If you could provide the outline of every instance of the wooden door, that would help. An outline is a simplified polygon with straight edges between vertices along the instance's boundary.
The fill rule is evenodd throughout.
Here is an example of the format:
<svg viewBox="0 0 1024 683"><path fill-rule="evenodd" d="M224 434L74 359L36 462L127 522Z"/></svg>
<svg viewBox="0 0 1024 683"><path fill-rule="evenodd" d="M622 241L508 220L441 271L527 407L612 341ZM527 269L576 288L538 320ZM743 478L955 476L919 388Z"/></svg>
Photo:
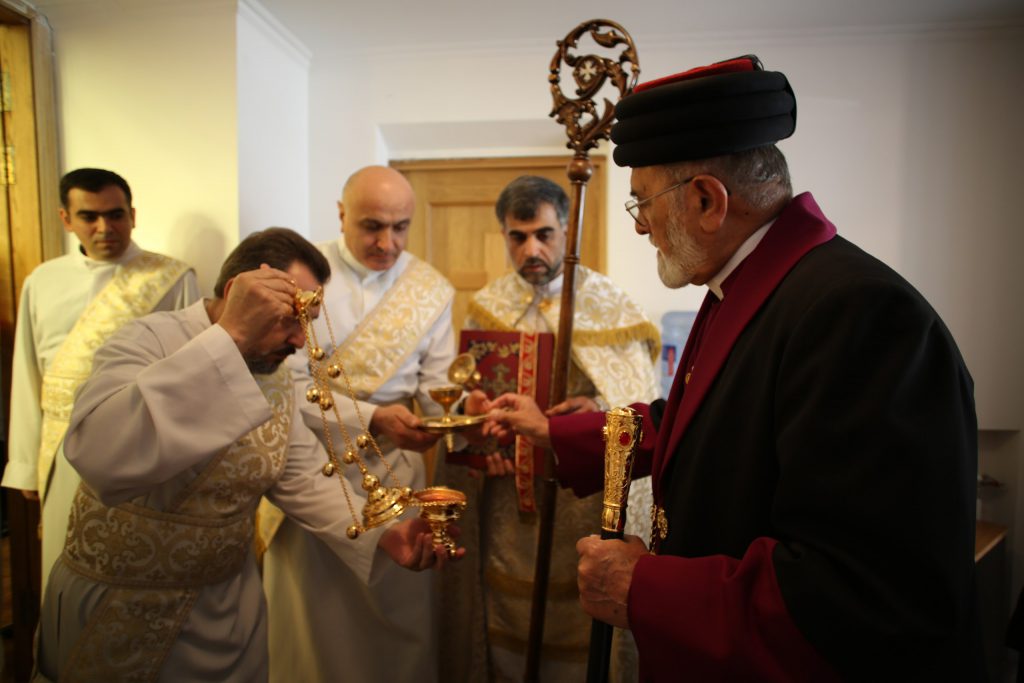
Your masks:
<svg viewBox="0 0 1024 683"><path fill-rule="evenodd" d="M391 166L403 172L413 186L417 201L407 248L412 253L428 261L444 274L455 287L457 292L453 310L453 324L456 330L462 327L470 297L483 286L511 270L500 225L494 213L494 206L501 191L508 183L520 175L529 174L545 177L561 185L571 195L565 168L571 157L536 157L410 161L394 161ZM605 186L604 157L594 157L594 174L587 187L580 245L581 264L604 273L606 261L604 201Z"/></svg>
<svg viewBox="0 0 1024 683"><path fill-rule="evenodd" d="M59 197L51 34L47 21L23 3L0 0L0 363L3 421L6 426L10 392L10 372L17 304L23 280L41 261L61 254L63 247L63 231L58 218ZM9 530L9 561L2 570L12 593L3 596L4 626L13 623L14 646L12 658L5 662L14 681L29 681L33 662L33 640L40 602L40 553L38 533L39 503L26 500L19 491L6 491L5 521ZM6 437L2 457L6 462Z"/></svg>

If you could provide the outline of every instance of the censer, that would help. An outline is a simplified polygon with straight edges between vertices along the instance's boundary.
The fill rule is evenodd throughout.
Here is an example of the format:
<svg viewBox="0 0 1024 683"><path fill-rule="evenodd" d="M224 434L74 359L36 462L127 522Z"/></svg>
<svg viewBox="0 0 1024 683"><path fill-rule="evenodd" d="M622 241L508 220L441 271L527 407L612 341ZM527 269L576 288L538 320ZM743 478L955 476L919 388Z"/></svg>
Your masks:
<svg viewBox="0 0 1024 683"><path fill-rule="evenodd" d="M320 305L323 299L323 289L319 288L315 291L297 291L295 295L295 309L306 337L306 348L313 385L306 393L306 399L320 407L328 459L322 471L327 478L337 473L352 518L362 520L346 528L348 537L354 539L364 532L399 516L409 507L419 507L421 517L431 526L434 545L443 545L452 558L456 552L455 542L448 533L448 524L458 519L466 506L466 496L462 492L442 486L430 487L417 491L400 484L363 418L344 367L338 359L329 358L317 340L310 315L310 309ZM341 377L349 397L353 402L362 432L353 441L340 416L328 380ZM361 487L366 491L367 500L360 518L356 516L345 478L340 471L343 465L357 465L362 477ZM376 453L386 469L390 487L368 469L361 452L368 449ZM346 444L339 463L328 422L328 411L333 413ZM333 349L337 349L329 318L322 310Z"/></svg>

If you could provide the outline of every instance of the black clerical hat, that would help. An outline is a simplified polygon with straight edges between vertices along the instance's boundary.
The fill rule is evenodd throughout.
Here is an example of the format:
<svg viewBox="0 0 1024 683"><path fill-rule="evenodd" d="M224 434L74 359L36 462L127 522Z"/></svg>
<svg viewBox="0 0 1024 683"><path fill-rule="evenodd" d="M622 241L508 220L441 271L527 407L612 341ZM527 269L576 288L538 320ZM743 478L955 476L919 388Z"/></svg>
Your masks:
<svg viewBox="0 0 1024 683"><path fill-rule="evenodd" d="M611 138L615 142L614 159L619 166L639 167L705 158L739 152L776 142L793 134L796 121L796 100L784 73L764 71L758 57L747 55L641 84L616 105L617 121L611 129Z"/></svg>

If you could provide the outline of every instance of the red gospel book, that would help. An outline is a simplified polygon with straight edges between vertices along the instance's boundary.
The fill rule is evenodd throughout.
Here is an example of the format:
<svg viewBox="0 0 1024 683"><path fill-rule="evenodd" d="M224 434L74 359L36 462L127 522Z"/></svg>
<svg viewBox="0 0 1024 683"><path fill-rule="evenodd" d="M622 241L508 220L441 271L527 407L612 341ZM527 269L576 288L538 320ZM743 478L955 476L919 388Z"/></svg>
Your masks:
<svg viewBox="0 0 1024 683"><path fill-rule="evenodd" d="M549 401L553 356L554 335L550 333L535 333L461 330L459 352L474 355L481 378L479 386L491 400L505 393L514 392L532 396L542 409L546 409ZM518 437L497 444L497 451L516 461L515 476L521 511L531 512L536 510L533 492L533 477L543 469L544 450L533 446L528 439ZM447 455L447 462L480 468L485 468L485 455L496 451L492 448L470 446L465 450Z"/></svg>

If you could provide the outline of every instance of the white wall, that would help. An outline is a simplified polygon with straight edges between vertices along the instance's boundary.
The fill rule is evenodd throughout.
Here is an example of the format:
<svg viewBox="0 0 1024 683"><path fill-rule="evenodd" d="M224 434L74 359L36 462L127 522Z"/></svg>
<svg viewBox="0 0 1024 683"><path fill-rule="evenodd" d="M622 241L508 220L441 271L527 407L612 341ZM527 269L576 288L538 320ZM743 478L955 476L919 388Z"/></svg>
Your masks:
<svg viewBox="0 0 1024 683"><path fill-rule="evenodd" d="M952 328L978 381L979 412L984 427L1020 429L1024 416L1015 397L1024 377L1013 361L1013 350L1024 347L1024 329L1005 315L1015 302L1009 292L1024 291L1024 279L1007 258L1022 241L1010 200L1023 143L1012 119L1024 101L1021 89L1007 87L1024 47L1021 31L968 30L944 33L840 34L649 42L635 36L645 77L652 77L737 54L757 52L769 68L787 72L798 97L797 135L781 144L790 159L796 190L812 190L842 234L892 265L923 290ZM334 203L345 176L363 164L411 156L470 156L565 151L550 139L562 130L545 116L550 108L546 77L552 49L540 46L518 49L321 55L313 65L311 96L311 231L318 239L335 233ZM656 318L669 309L698 307L702 290L670 291L661 286L651 265L654 253L646 240L637 238L621 205L628 192L628 171L612 171L609 184L609 272ZM990 305L978 307L968 283L979 281L998 264L1001 282L985 289ZM518 125L504 138L486 134L512 122ZM458 129L465 131L464 143L455 139ZM546 121L552 133L541 132Z"/></svg>
<svg viewBox="0 0 1024 683"><path fill-rule="evenodd" d="M238 3L237 44L238 176L238 196L240 237L270 226L290 227L307 236L309 220L309 51L256 2L244 0Z"/></svg>
<svg viewBox="0 0 1024 683"><path fill-rule="evenodd" d="M1010 549L1014 558L1016 591L1024 580L1024 540L1016 530L1024 529L1024 446L1018 432L1024 424L1024 322L1018 297L1024 292L1024 270L1016 262L1024 252L1024 230L1014 195L1023 182L1024 139L1017 123L1024 101L1017 65L1024 61L1024 32L1020 28L878 31L665 38L634 35L645 79L750 52L789 77L799 102L797 134L780 145L789 158L796 191L811 190L843 235L893 266L925 294L950 327L974 376L982 437L981 468L992 467L1006 485L995 502L981 506L988 518L1011 527ZM311 73L311 233L318 240L335 236L334 204L346 175L363 165L395 158L565 153L561 128L546 117L551 105L546 74L556 34L548 42L466 50L417 49L357 54L341 52L317 54ZM636 236L622 206L630 187L628 171L611 166L608 187L608 272L657 320L666 310L698 308L704 288L667 291L656 278L653 247Z"/></svg>
<svg viewBox="0 0 1024 683"><path fill-rule="evenodd" d="M171 5L144 3L40 3L40 8L53 26L57 63L59 112L63 171L84 166L106 167L123 175L132 187L137 215L136 241L143 247L182 258L197 267L202 288L208 291L226 251L237 241L238 203L235 79L235 3L222 0L182 2Z"/></svg>

